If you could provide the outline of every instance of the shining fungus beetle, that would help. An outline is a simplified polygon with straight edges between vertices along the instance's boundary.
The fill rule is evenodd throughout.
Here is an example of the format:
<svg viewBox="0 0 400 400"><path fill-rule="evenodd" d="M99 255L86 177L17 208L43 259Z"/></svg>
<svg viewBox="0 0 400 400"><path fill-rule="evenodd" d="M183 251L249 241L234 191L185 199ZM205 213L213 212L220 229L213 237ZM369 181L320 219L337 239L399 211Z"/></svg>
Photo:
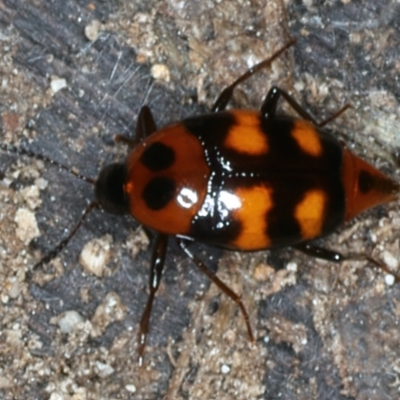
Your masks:
<svg viewBox="0 0 400 400"><path fill-rule="evenodd" d="M244 317L250 339L254 338L247 311L240 297L207 268L188 248L189 242L198 241L230 250L251 251L290 246L315 256L337 262L351 257L315 246L309 241L328 234L366 209L395 200L399 185L341 145L337 139L320 128L347 109L348 104L326 121L318 123L286 92L273 86L263 101L260 111L246 110L225 110L235 88L259 70L268 66L296 41L291 40L269 58L251 68L221 92L209 114L192 117L157 130L150 109L144 105L138 116L135 139L119 136L115 140L126 143L131 149L125 163L117 163L104 167L96 181L75 174L95 186L95 200L90 203L77 224L63 240L34 266L33 270L54 258L65 246L91 211L97 207L114 214L130 214L140 223L157 233L151 261L148 300L142 315L138 332L139 361L142 365L153 301L161 280L169 236L175 236L181 250L227 295L239 306ZM300 119L276 114L277 104L281 97L300 115ZM25 154L55 163L46 157L3 145L3 149ZM367 258L386 271L385 266L368 257Z"/></svg>

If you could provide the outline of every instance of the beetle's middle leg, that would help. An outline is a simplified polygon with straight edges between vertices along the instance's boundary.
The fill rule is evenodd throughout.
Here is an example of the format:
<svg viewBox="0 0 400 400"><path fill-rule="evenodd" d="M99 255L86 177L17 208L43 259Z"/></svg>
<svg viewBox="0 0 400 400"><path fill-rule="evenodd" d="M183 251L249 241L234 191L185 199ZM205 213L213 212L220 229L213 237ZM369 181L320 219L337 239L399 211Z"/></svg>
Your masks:
<svg viewBox="0 0 400 400"><path fill-rule="evenodd" d="M138 336L138 360L139 366L143 366L143 356L146 344L149 327L152 308L155 296L160 284L164 265L168 241L168 235L162 234L157 234L154 246L151 262L149 280L149 296L140 321Z"/></svg>
<svg viewBox="0 0 400 400"><path fill-rule="evenodd" d="M250 340L251 342L255 342L253 331L251 327L250 320L248 313L240 296L227 286L224 282L219 279L217 275L210 270L203 262L192 254L187 247L186 241L178 239L178 244L182 251L193 261L203 274L204 274L225 294L231 299L235 302L240 309L244 318Z"/></svg>

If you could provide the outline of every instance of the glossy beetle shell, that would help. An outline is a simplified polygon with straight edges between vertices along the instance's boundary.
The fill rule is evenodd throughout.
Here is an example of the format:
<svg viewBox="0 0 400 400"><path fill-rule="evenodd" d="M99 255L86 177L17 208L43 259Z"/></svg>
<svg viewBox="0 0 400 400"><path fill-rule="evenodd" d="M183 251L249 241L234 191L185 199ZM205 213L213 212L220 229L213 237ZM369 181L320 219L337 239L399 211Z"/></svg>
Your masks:
<svg viewBox="0 0 400 400"><path fill-rule="evenodd" d="M264 118L257 111L235 110L197 116L164 128L151 135L133 150L127 159L127 180L123 188L129 198L130 212L139 222L162 233L191 238L221 247L242 250L257 250L280 246L289 246L330 233L344 221L350 219L367 208L392 200L397 186L393 181L343 147L332 135L316 128L308 121L286 117Z"/></svg>

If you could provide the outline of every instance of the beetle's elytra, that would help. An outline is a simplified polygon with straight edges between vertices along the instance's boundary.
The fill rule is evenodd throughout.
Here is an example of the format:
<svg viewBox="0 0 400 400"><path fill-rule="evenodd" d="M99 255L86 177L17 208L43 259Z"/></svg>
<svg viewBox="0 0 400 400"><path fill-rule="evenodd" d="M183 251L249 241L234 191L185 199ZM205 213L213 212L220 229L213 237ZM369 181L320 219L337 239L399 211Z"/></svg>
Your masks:
<svg viewBox="0 0 400 400"><path fill-rule="evenodd" d="M65 245L78 228L92 208L99 206L108 212L119 214L131 214L138 222L157 232L150 273L150 295L139 326L139 355L142 360L154 297L160 283L169 236L175 236L186 255L241 308L251 340L253 336L246 310L240 297L209 271L205 264L190 252L186 244L191 241L200 241L227 249L251 251L281 246L293 246L322 257L337 261L344 258L339 254L311 246L309 241L332 232L342 223L371 207L394 200L399 190L399 185L342 146L337 139L320 128L328 121L318 125L287 93L276 87L269 91L259 111L239 110L225 110L235 87L260 69L268 65L294 43L294 39L268 59L249 70L223 91L209 114L193 117L157 130L149 108L143 107L138 117L136 139L116 137L132 148L125 163L109 165L102 170L95 184L95 201L91 203L76 227L54 250L37 263L36 267L53 258ZM277 103L282 96L302 118L298 119L276 114ZM347 106L335 115L339 115Z"/></svg>
<svg viewBox="0 0 400 400"><path fill-rule="evenodd" d="M123 186L122 207L128 209L139 222L164 234L190 238L221 247L238 250L258 250L280 246L288 246L330 233L344 221L349 220L365 209L392 199L397 185L385 176L341 146L337 140L323 131L317 129L308 121L276 116L270 110L268 118L255 111L234 110L208 114L190 118L157 131L137 146L128 157L126 165L126 180Z"/></svg>

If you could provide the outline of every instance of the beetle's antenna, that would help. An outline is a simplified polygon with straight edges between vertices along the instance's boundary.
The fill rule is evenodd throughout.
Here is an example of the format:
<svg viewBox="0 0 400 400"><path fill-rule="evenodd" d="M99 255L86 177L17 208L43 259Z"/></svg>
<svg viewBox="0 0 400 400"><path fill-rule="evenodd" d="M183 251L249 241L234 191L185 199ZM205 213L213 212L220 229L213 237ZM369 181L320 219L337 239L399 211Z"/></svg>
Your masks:
<svg viewBox="0 0 400 400"><path fill-rule="evenodd" d="M83 223L86 218L92 210L99 207L99 203L96 199L89 204L83 212L78 222L75 226L65 238L61 240L57 246L56 246L46 254L32 267L32 271L51 261L53 259L62 251L69 242L71 238L72 238Z"/></svg>
<svg viewBox="0 0 400 400"><path fill-rule="evenodd" d="M46 156L21 147L19 147L9 144L0 143L0 150L5 152L14 154L18 155L27 156L31 158L37 159L56 166L61 169L65 170L78 178L90 184L94 185L96 181L95 180L75 171L71 168L66 166L65 165Z"/></svg>
<svg viewBox="0 0 400 400"><path fill-rule="evenodd" d="M53 259L62 251L76 233L92 210L99 207L100 205L98 201L94 199L84 210L79 220L67 236L60 241L55 247L42 257L39 261L34 264L32 268L28 273L28 277L36 269L51 261ZM96 181L76 171L69 167L42 154L34 152L25 148L20 147L9 144L0 143L0 150L5 151L3 152L19 155L26 156L46 162L70 173L79 179L90 184L95 185Z"/></svg>

